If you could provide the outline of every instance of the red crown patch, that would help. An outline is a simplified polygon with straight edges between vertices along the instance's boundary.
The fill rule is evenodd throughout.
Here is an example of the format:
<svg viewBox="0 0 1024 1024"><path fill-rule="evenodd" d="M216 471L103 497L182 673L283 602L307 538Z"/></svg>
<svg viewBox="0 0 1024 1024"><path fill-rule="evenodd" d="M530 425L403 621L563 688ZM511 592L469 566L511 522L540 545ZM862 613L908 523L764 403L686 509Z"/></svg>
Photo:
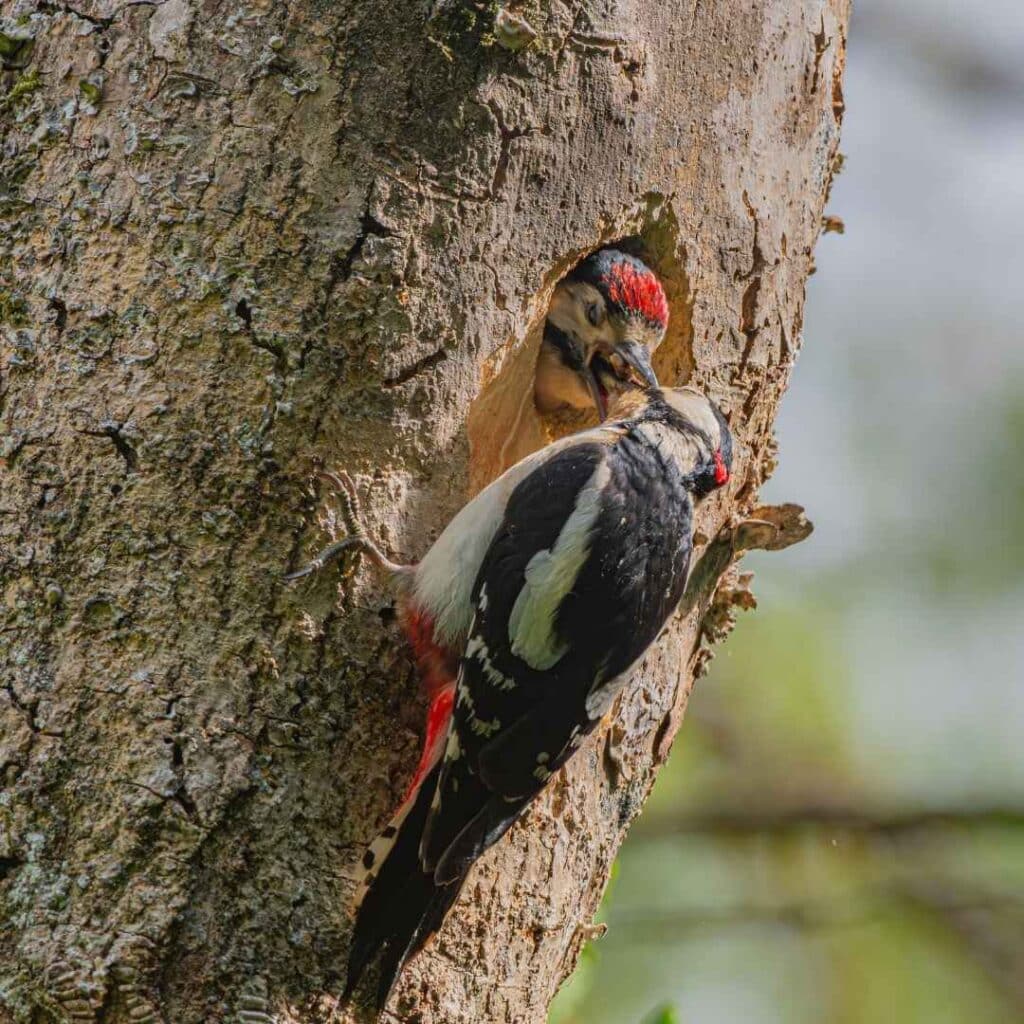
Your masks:
<svg viewBox="0 0 1024 1024"><path fill-rule="evenodd" d="M665 294L660 282L652 272L639 270L629 262L617 262L612 265L608 273L607 288L608 295L611 301L640 316L663 329L668 325L668 307Z"/></svg>

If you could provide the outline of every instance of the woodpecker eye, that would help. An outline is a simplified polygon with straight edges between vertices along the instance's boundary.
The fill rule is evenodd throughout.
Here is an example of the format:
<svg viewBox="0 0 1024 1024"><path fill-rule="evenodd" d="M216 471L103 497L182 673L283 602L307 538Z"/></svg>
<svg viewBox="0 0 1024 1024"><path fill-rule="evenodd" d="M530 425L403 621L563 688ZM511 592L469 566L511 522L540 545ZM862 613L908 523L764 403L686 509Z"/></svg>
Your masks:
<svg viewBox="0 0 1024 1024"><path fill-rule="evenodd" d="M591 325L595 326L599 326L603 318L603 311L599 303L593 302L587 308L587 317Z"/></svg>

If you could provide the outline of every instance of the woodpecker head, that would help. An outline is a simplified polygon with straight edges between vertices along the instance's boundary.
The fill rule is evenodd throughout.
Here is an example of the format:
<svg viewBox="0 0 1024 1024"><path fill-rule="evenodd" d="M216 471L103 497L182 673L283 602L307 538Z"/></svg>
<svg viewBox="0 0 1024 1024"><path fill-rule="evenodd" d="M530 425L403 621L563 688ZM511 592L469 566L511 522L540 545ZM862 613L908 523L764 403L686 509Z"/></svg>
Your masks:
<svg viewBox="0 0 1024 1024"><path fill-rule="evenodd" d="M538 408L545 413L565 404L577 408L596 407L600 419L605 420L610 402L617 394L635 387L657 386L649 355L662 342L668 322L668 308L664 290L654 273L641 260L617 250L603 249L591 255L557 285L550 306L536 372L535 398Z"/></svg>
<svg viewBox="0 0 1024 1024"><path fill-rule="evenodd" d="M697 497L703 497L729 482L732 463L732 437L724 416L715 404L699 391L690 387L660 389L660 396L669 410L682 420L681 424L673 416L673 423L694 437L701 454L693 475L693 490Z"/></svg>

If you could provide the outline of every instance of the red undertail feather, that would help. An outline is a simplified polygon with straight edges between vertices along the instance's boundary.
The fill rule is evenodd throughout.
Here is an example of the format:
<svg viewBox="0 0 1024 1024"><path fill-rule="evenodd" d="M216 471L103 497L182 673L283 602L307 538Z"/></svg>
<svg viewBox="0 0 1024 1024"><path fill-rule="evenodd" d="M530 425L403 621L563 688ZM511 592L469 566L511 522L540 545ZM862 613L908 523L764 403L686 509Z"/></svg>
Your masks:
<svg viewBox="0 0 1024 1024"><path fill-rule="evenodd" d="M442 751L454 703L457 669L457 656L434 640L434 619L427 613L411 605L403 610L402 623L411 646L424 692L430 697L431 702L427 717L426 732L422 754L411 784L404 798L403 803L413 795L438 759Z"/></svg>
<svg viewBox="0 0 1024 1024"><path fill-rule="evenodd" d="M413 652L424 691L432 698L453 684L457 673L458 655L434 640L434 619L426 612L410 604L402 610L401 621Z"/></svg>
<svg viewBox="0 0 1024 1024"><path fill-rule="evenodd" d="M403 803L409 800L417 791L423 780L427 776L442 754L454 703L455 693L455 680L450 686L438 693L433 700L428 711L424 747L415 774L403 799Z"/></svg>

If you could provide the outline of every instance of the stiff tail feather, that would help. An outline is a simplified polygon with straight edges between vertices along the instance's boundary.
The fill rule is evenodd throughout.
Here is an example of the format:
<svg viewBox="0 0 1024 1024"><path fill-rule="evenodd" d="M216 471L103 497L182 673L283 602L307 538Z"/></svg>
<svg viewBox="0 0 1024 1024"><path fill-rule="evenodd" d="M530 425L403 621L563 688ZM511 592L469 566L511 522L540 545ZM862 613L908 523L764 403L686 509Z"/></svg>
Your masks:
<svg viewBox="0 0 1024 1024"><path fill-rule="evenodd" d="M400 810L368 850L363 863L368 872L363 898L358 908L350 951L346 984L342 998L347 1001L374 960L379 959L380 971L374 1006L377 1013L381 1012L405 963L418 952L440 925L461 887L462 877L444 886L437 886L432 873L424 872L419 856L419 847L441 766L436 764L423 780L417 792Z"/></svg>
<svg viewBox="0 0 1024 1024"><path fill-rule="evenodd" d="M478 857L505 833L534 795L507 800L488 792L462 762L438 761L433 764L421 783L366 852L363 862L366 875L353 933L343 1000L349 999L374 961L380 965L374 1007L380 1015L406 962L416 955L440 926L459 893L468 872Z"/></svg>

